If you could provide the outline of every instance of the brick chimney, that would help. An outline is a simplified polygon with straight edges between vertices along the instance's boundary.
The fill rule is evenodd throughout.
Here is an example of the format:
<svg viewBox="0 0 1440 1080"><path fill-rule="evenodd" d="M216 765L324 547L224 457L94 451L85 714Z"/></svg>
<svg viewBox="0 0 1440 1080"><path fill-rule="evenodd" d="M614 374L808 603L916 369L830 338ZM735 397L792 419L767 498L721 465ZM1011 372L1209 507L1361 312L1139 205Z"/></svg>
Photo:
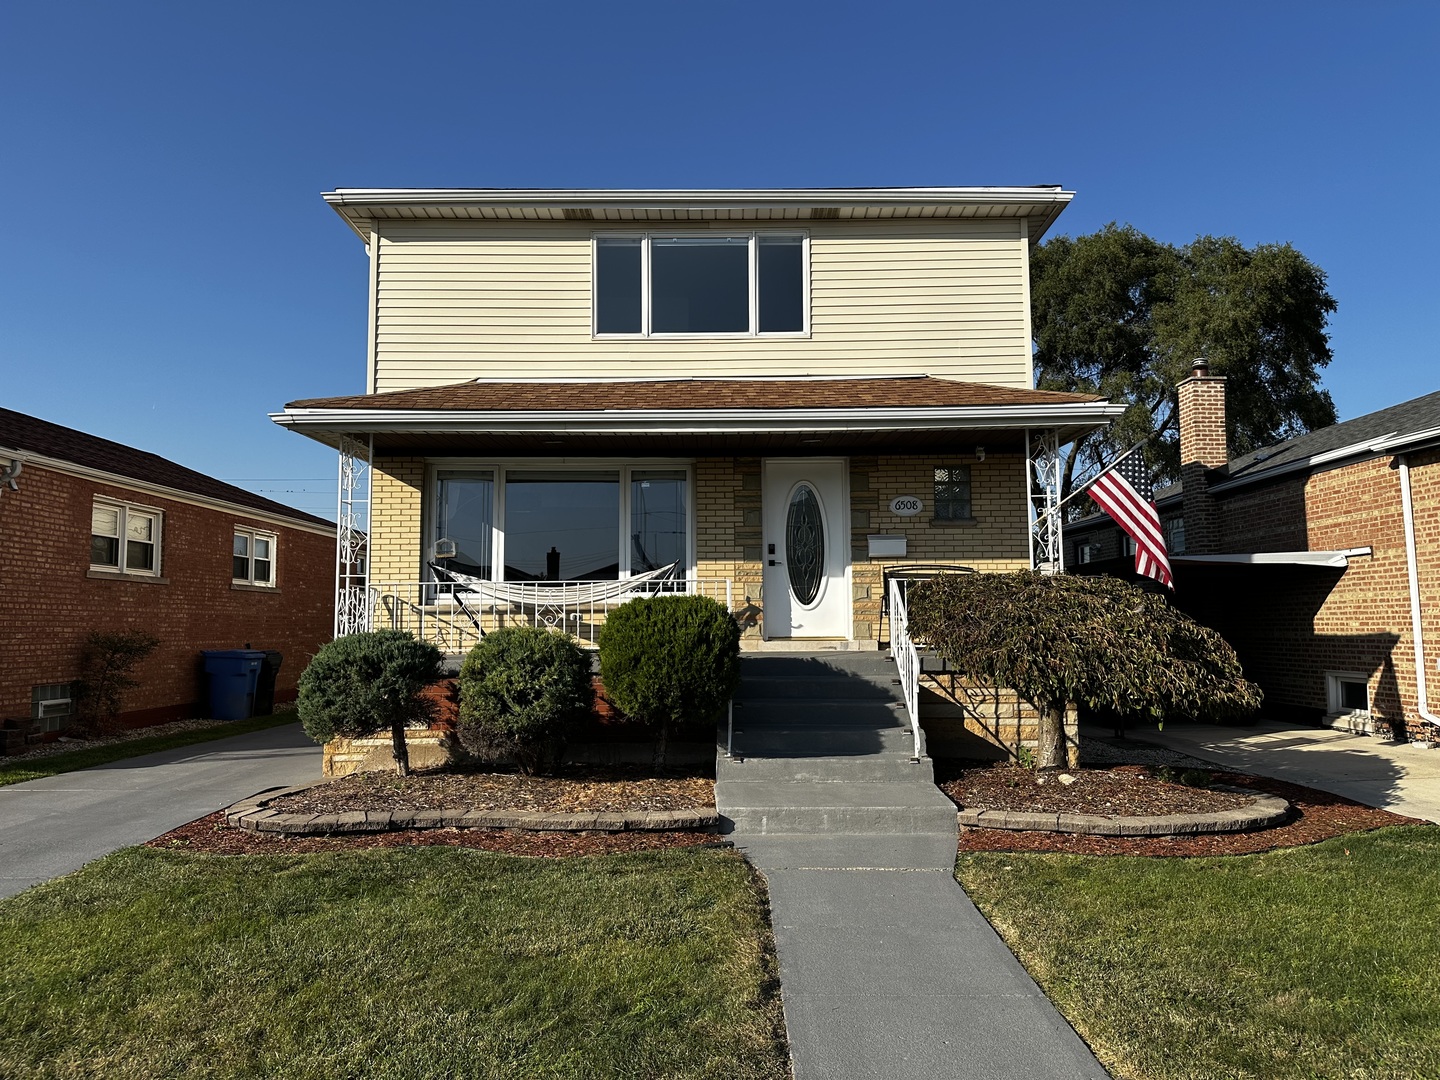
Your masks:
<svg viewBox="0 0 1440 1080"><path fill-rule="evenodd" d="M1209 471L1224 468L1228 461L1225 378L1221 376L1211 376L1207 361L1202 358L1194 362L1191 375L1177 385L1182 497L1185 526L1186 552L1190 554L1219 553L1222 544L1218 510L1209 491Z"/></svg>

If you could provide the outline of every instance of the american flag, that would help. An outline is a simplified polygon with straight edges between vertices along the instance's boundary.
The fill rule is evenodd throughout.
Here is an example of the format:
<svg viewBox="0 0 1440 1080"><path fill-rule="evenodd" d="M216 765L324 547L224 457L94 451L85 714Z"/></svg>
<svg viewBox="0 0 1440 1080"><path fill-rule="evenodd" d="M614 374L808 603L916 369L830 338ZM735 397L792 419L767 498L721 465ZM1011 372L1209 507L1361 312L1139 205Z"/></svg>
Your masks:
<svg viewBox="0 0 1440 1080"><path fill-rule="evenodd" d="M1154 578L1173 590L1172 576L1158 514L1153 498L1153 489L1141 454L1131 452L1092 483L1088 491L1091 497L1123 530L1136 543L1135 566L1137 574Z"/></svg>

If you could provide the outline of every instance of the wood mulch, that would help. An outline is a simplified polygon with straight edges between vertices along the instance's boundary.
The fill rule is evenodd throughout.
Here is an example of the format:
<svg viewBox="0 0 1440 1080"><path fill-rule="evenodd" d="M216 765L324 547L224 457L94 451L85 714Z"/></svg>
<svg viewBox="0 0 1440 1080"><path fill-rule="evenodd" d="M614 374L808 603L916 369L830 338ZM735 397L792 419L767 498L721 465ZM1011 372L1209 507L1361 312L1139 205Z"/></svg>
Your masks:
<svg viewBox="0 0 1440 1080"><path fill-rule="evenodd" d="M1213 783L1281 796L1292 804L1292 816L1281 826L1252 832L1156 837L1105 837L1045 832L1021 832L972 828L961 830L959 852L1045 852L1092 855L1172 856L1194 857L1251 854L1279 848L1312 844L1346 834L1399 825L1425 825L1430 823L1359 804L1342 796L1265 777L1212 770ZM1141 814L1167 812L1136 809L1131 812Z"/></svg>
<svg viewBox="0 0 1440 1080"><path fill-rule="evenodd" d="M267 807L281 813L331 814L352 811L440 810L525 811L560 813L623 812L646 810L684 810L715 806L714 779L691 771L620 765L602 767L574 765L563 767L557 776L524 776L516 772L424 770L403 778L392 773L354 773L269 802Z"/></svg>
<svg viewBox="0 0 1440 1080"><path fill-rule="evenodd" d="M962 809L1002 810L1043 813L1068 813L1113 816L1139 816L1213 813L1243 807L1252 800L1246 795L1171 782L1159 776L1155 770L1142 765L1122 765L1111 768L1084 768L1043 772L1014 766L974 765L939 760L937 764L937 784Z"/></svg>
<svg viewBox="0 0 1440 1080"><path fill-rule="evenodd" d="M727 842L712 834L693 832L641 832L593 834L456 828L310 836L257 833L227 825L223 813L212 813L147 842L148 847L165 850L181 850L218 855L273 855L306 854L376 848L432 846L463 847L512 855L549 858L602 855L694 846L726 846Z"/></svg>

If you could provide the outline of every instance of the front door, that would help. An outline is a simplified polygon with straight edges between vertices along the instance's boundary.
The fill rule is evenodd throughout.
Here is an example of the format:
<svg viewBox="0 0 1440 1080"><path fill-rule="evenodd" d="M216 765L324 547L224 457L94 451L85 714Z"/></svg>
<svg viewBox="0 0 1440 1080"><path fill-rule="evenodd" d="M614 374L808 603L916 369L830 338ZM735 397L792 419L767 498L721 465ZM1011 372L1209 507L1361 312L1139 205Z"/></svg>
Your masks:
<svg viewBox="0 0 1440 1080"><path fill-rule="evenodd" d="M768 638L849 638L851 629L851 600L849 584L849 523L846 461L842 459L765 460L762 481L763 510L764 636Z"/></svg>

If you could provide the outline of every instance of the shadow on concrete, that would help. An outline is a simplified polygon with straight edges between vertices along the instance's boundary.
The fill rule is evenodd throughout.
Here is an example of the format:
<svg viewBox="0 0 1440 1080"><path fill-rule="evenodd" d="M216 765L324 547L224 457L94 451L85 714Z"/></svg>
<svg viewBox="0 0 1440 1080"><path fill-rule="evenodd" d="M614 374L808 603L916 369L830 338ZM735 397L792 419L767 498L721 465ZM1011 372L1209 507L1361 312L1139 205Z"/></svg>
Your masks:
<svg viewBox="0 0 1440 1080"><path fill-rule="evenodd" d="M802 655L750 655L743 658L741 683L735 698L734 718L735 728L734 751L737 755L771 758L801 758L873 755L900 748L900 740L908 731L893 668L881 654L865 653L859 659ZM722 721L720 744L724 745L725 727Z"/></svg>

